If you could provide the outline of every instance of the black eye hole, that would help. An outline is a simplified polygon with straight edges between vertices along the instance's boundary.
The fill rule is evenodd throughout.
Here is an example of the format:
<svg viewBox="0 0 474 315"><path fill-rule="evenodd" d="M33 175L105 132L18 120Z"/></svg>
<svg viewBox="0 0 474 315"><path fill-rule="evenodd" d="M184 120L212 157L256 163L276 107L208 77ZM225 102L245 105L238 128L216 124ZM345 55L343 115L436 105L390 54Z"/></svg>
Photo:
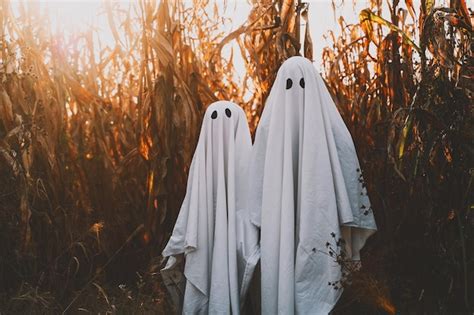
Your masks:
<svg viewBox="0 0 474 315"><path fill-rule="evenodd" d="M215 109L211 115L211 118L214 119L216 119L218 115L216 110Z"/></svg>
<svg viewBox="0 0 474 315"><path fill-rule="evenodd" d="M226 107L225 112L226 116L230 118L232 113L231 114L231 110L227 108Z"/></svg>
<svg viewBox="0 0 474 315"><path fill-rule="evenodd" d="M286 88L287 90L291 88L293 83L291 79L289 77L286 82Z"/></svg>
<svg viewBox="0 0 474 315"><path fill-rule="evenodd" d="M301 78L299 82L300 86L303 88L305 88L305 83L304 78Z"/></svg>

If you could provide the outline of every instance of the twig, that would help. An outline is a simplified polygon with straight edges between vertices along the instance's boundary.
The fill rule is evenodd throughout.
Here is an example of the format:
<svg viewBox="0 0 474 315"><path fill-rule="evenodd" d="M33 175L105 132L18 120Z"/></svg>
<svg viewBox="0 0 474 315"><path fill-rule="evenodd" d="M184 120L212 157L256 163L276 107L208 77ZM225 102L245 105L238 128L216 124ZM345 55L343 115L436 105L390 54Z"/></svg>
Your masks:
<svg viewBox="0 0 474 315"><path fill-rule="evenodd" d="M65 314L74 303L79 297L86 288L98 277L101 273L112 261L117 255L118 253L122 251L125 246L140 232L144 229L144 224L142 224L137 227L122 245L107 261L95 274L82 288L77 295L68 305L61 314Z"/></svg>

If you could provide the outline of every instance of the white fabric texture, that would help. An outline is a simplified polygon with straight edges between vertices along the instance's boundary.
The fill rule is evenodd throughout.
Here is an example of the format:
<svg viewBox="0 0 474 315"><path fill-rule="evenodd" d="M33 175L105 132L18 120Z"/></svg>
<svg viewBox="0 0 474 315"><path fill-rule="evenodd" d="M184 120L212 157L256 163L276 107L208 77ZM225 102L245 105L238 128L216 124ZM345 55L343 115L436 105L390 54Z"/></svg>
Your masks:
<svg viewBox="0 0 474 315"><path fill-rule="evenodd" d="M262 314L329 314L343 291L327 284L341 279L341 267L328 253L327 242L336 248L335 241L341 237L341 227L346 227L343 234L351 237L346 240L352 259L359 259L359 253L367 238L376 231L376 225L361 173L358 159L352 139L322 79L310 61L302 57L292 57L282 64L265 106L257 131L249 169L252 179L249 191L249 208L251 222L260 227Z"/></svg>
<svg viewBox="0 0 474 315"><path fill-rule="evenodd" d="M205 113L197 146L189 172L186 195L171 237L162 254L166 257L185 253L184 273L186 282L183 305L183 314L239 314L239 288L237 250L237 212L244 210L244 191L247 186L247 165L251 147L251 138L245 113L238 105L225 101L220 101L210 105Z"/></svg>
<svg viewBox="0 0 474 315"><path fill-rule="evenodd" d="M253 224L251 223L248 208L245 208L237 212L237 232L238 246L237 250L240 296L241 310L244 306L245 300L257 264L260 258L260 253L258 228Z"/></svg>

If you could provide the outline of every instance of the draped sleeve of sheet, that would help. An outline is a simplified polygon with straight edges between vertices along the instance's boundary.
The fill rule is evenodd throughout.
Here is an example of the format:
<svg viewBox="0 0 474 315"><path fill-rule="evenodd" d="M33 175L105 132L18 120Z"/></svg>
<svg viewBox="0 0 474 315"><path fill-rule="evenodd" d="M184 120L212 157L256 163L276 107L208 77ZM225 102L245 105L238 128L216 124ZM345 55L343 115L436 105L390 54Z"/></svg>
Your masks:
<svg viewBox="0 0 474 315"><path fill-rule="evenodd" d="M371 205L365 184L362 172L352 138L342 118L337 109L321 76L317 73L317 80L320 91L321 103L327 105L327 111L332 132L334 136L335 143L343 178L344 178L345 191L348 196L349 204L348 208L351 213L348 217L352 216L352 220L341 220L343 237L346 241L348 246L346 249L349 257L355 260L360 260L360 251L364 245L369 236L373 234L377 229ZM338 208L342 218L343 209Z"/></svg>
<svg viewBox="0 0 474 315"><path fill-rule="evenodd" d="M196 213L198 212L196 198L199 177L197 173L198 168L194 166L199 163L198 158L194 156L190 169L188 177L188 183L185 198L182 205L171 237L162 253L164 257L173 256L189 252L196 249L197 243L196 227L198 223Z"/></svg>

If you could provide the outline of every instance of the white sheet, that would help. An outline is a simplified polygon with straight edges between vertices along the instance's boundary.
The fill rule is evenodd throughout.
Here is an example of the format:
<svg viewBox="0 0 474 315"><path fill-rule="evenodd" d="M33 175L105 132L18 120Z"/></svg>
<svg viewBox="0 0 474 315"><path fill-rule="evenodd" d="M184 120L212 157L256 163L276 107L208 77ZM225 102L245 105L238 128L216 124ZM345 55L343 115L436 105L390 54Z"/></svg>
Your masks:
<svg viewBox="0 0 474 315"><path fill-rule="evenodd" d="M292 57L281 66L265 107L258 127L249 170L252 178L249 194L250 217L252 222L261 228L261 260L262 314L327 314L334 306L343 290L336 290L327 283L341 279L340 265L328 254L327 241L335 247L335 239L340 239L342 226L347 227L344 234L352 236L347 244L352 258L359 259L359 253L366 240L377 229L362 177L357 156L351 136L335 106L322 79L310 62L302 57Z"/></svg>
<svg viewBox="0 0 474 315"><path fill-rule="evenodd" d="M210 105L205 114L198 143L189 172L186 195L171 237L162 254L166 257L185 253L185 268L186 286L184 295L183 314L239 314L239 288L237 250L237 213L244 209L244 191L247 186L247 163L251 148L251 140L245 113L238 105L223 100Z"/></svg>

